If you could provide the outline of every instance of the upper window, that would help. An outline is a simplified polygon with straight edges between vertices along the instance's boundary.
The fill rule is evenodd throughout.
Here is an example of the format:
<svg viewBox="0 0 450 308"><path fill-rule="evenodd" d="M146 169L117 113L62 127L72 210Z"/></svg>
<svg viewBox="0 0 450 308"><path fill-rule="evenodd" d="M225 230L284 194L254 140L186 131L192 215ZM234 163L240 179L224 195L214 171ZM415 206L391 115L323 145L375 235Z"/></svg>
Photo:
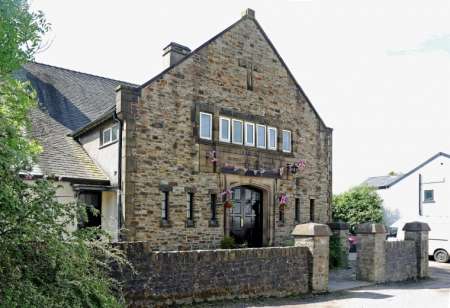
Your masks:
<svg viewBox="0 0 450 308"><path fill-rule="evenodd" d="M200 112L200 120L199 135L201 139L212 140L212 115L213 114Z"/></svg>
<svg viewBox="0 0 450 308"><path fill-rule="evenodd" d="M269 127L267 128L268 132L268 149L275 150L277 149L277 129L273 127Z"/></svg>
<svg viewBox="0 0 450 308"><path fill-rule="evenodd" d="M425 190L424 193L424 202L434 202L434 190Z"/></svg>
<svg viewBox="0 0 450 308"><path fill-rule="evenodd" d="M243 142L243 122L240 120L233 119L232 122L232 142L236 144L242 144Z"/></svg>
<svg viewBox="0 0 450 308"><path fill-rule="evenodd" d="M248 146L255 146L255 124L247 122L245 124L245 145Z"/></svg>
<svg viewBox="0 0 450 308"><path fill-rule="evenodd" d="M230 120L229 118L221 117L220 116L219 129L219 140L223 142L230 142L231 137L230 130L231 132Z"/></svg>
<svg viewBox="0 0 450 308"><path fill-rule="evenodd" d="M291 146L291 131L285 130L283 130L282 137L282 148L283 152L287 152L289 153L292 151Z"/></svg>
<svg viewBox="0 0 450 308"><path fill-rule="evenodd" d="M257 137L257 147L260 148L266 148L266 127L263 125L258 125L257 123L256 127Z"/></svg>
<svg viewBox="0 0 450 308"><path fill-rule="evenodd" d="M100 142L102 146L105 145L110 144L117 141L118 139L119 126L117 124L103 130L101 134L101 142Z"/></svg>

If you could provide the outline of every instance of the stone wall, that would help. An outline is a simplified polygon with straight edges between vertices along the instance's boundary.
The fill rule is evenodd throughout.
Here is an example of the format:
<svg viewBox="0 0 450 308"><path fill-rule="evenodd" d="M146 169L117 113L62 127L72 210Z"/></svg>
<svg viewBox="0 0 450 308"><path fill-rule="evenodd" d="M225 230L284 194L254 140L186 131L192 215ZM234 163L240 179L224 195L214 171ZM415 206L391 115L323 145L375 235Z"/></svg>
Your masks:
<svg viewBox="0 0 450 308"><path fill-rule="evenodd" d="M413 279L417 278L417 260L415 252L415 245L414 241L406 240L408 241L387 241L385 244L385 253L386 257L385 266L385 281L401 281L406 280Z"/></svg>
<svg viewBox="0 0 450 308"><path fill-rule="evenodd" d="M122 198L125 209L125 239L130 241L141 240L150 241L155 250L204 249L217 248L226 233L224 209L219 200L217 210L217 222L211 224L210 197L237 183L264 189L267 196L267 209L264 213L266 239L265 246L273 246L285 243L296 224L310 221L310 200L314 199L314 221L324 223L330 221L331 183L332 130L324 124L254 18L247 14L226 31L198 49L177 65L168 69L135 91L124 88L117 93L117 108L119 116L124 120L124 130L122 156L124 191ZM218 142L219 115L232 116L239 119L276 127L278 131L278 150L274 151ZM242 173L228 175L221 169L221 165L232 164L240 168L244 167L271 170L297 162L302 159L306 160L306 168L295 175L273 176L254 176ZM197 138L199 111L213 113L213 140L209 142ZM170 192L169 222L161 224L161 208L162 198L161 186ZM283 153L280 148L282 128L292 131L292 153ZM186 217L186 190L194 191L194 223L188 223ZM279 221L277 197L279 193L286 193L289 201L285 210L284 221ZM253 88L249 91L247 84L248 70L239 64L243 62L253 62ZM217 150L218 168L214 169L207 153L212 149ZM300 200L300 220L295 222L295 198Z"/></svg>
<svg viewBox="0 0 450 308"><path fill-rule="evenodd" d="M126 251L128 257L138 273L134 275L129 271L120 274L116 272L114 276L124 283L124 289L127 305L134 307L144 307L188 303L209 300L227 299L237 297L272 296L283 296L306 293L310 291L310 277L311 255L307 247L262 248L227 250L203 250L176 252L152 252L151 244L142 242L121 243L117 246Z"/></svg>
<svg viewBox="0 0 450 308"><path fill-rule="evenodd" d="M371 281L379 283L391 281L401 281L411 279L425 278L428 277L428 235L429 227L426 223L416 222L406 224L404 228L406 241L386 241L386 230L383 224L364 223L357 226L356 231L358 238L356 279Z"/></svg>

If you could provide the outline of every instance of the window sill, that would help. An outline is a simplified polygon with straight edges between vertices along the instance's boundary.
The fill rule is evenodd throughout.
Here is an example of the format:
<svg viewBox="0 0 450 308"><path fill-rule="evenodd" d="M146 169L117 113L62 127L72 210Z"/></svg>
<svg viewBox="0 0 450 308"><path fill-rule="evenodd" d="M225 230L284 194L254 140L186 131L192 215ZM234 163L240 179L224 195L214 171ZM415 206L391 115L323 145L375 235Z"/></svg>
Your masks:
<svg viewBox="0 0 450 308"><path fill-rule="evenodd" d="M209 220L208 226L211 227L219 227L219 225L218 220Z"/></svg>
<svg viewBox="0 0 450 308"><path fill-rule="evenodd" d="M292 152L285 152L279 149L274 150L272 149L264 148L260 148L256 146L249 146L241 144L237 144L232 142L216 141L202 139L198 138L197 142L200 144L212 145L221 146L227 146L233 148L245 150L249 150L257 152L271 154L282 155L286 157L295 157L294 153Z"/></svg>
<svg viewBox="0 0 450 308"><path fill-rule="evenodd" d="M424 199L423 203L426 204L435 203L435 200L427 200L425 201Z"/></svg>
<svg viewBox="0 0 450 308"><path fill-rule="evenodd" d="M160 227L163 228L170 228L172 225L170 221L165 219L161 219L160 223Z"/></svg>
<svg viewBox="0 0 450 308"><path fill-rule="evenodd" d="M104 144L100 146L99 145L99 149L102 149L114 144L115 144L119 141L117 140L106 144Z"/></svg>

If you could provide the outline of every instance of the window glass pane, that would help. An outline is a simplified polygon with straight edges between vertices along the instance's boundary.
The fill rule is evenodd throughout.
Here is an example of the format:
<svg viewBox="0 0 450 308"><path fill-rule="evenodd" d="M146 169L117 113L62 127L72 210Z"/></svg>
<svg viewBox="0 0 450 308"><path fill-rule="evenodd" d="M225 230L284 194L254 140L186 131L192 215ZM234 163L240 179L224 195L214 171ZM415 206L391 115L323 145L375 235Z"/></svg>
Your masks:
<svg viewBox="0 0 450 308"><path fill-rule="evenodd" d="M253 146L254 146L255 142L254 141L254 133L255 135L254 128L254 124L250 123L246 123L246 139L245 141L246 145Z"/></svg>
<svg viewBox="0 0 450 308"><path fill-rule="evenodd" d="M116 125L112 127L112 136L111 141L116 141L118 138L118 125Z"/></svg>
<svg viewBox="0 0 450 308"><path fill-rule="evenodd" d="M257 125L257 146L263 148L267 147L266 146L266 131L265 126L261 126Z"/></svg>
<svg viewBox="0 0 450 308"><path fill-rule="evenodd" d="M109 128L103 131L103 144L109 143L111 140L111 129Z"/></svg>
<svg viewBox="0 0 450 308"><path fill-rule="evenodd" d="M211 140L212 138L212 115L210 114L204 113L200 113L200 138L205 139Z"/></svg>
<svg viewBox="0 0 450 308"><path fill-rule="evenodd" d="M220 121L220 140L223 141L229 142L230 140L230 120L225 118L221 118Z"/></svg>
<svg viewBox="0 0 450 308"><path fill-rule="evenodd" d="M276 128L269 127L268 130L268 148L271 149L276 149L277 145L276 146L277 140L277 132Z"/></svg>
<svg viewBox="0 0 450 308"><path fill-rule="evenodd" d="M166 213L167 215L166 208L167 203L166 205L167 194L164 191L162 194L161 211L161 218L163 219L167 219Z"/></svg>
<svg viewBox="0 0 450 308"><path fill-rule="evenodd" d="M286 152L291 152L291 132L289 131L283 131L283 151Z"/></svg>
<svg viewBox="0 0 450 308"><path fill-rule="evenodd" d="M434 199L434 191L432 190L425 190L424 193L424 201L433 201Z"/></svg>
<svg viewBox="0 0 450 308"><path fill-rule="evenodd" d="M233 121L233 130L232 134L233 138L233 143L237 143L242 144L243 140L243 126L242 121L234 120Z"/></svg>

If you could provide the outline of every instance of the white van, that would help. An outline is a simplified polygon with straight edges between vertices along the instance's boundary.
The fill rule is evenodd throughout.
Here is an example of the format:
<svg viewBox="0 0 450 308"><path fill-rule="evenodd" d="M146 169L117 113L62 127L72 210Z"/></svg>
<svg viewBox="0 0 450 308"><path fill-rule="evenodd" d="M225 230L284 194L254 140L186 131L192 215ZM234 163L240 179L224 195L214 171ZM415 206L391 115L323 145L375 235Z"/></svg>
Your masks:
<svg viewBox="0 0 450 308"><path fill-rule="evenodd" d="M388 228L388 240L404 240L404 231L402 230L405 224L409 222L416 221L424 222L428 224L431 230L429 233L429 255L434 257L435 261L439 262L444 263L448 262L449 258L450 250L450 218L444 218L418 217L414 219L403 220L399 220L393 224Z"/></svg>

